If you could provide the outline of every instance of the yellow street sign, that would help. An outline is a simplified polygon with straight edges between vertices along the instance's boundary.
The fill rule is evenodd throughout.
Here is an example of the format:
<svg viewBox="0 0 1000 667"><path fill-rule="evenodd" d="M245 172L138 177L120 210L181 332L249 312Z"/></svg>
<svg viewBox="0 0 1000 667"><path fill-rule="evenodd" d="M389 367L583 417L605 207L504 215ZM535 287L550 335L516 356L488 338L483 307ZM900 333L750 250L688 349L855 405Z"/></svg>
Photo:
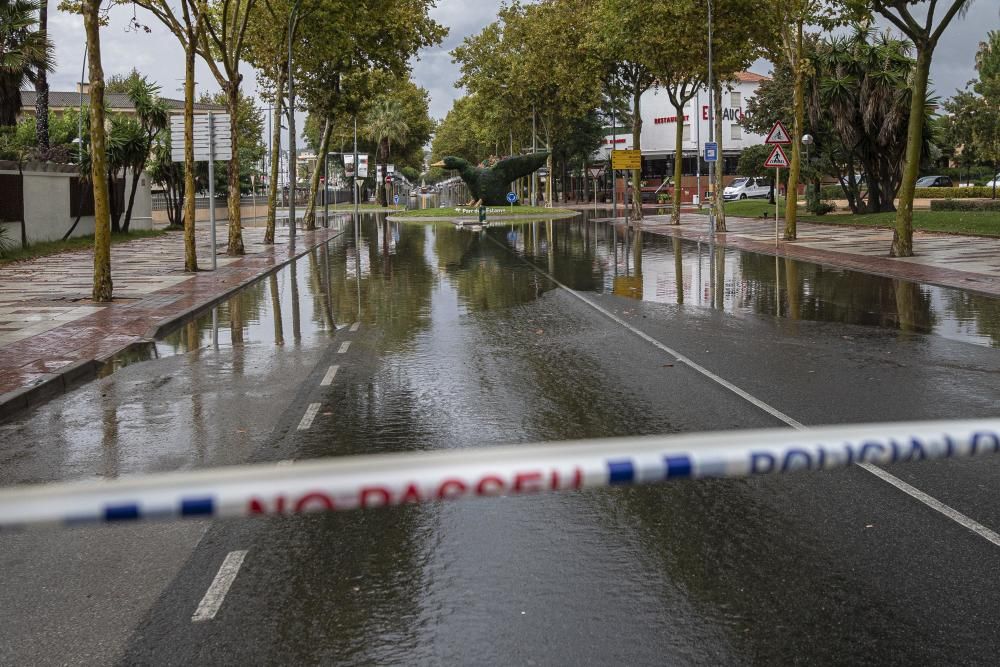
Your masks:
<svg viewBox="0 0 1000 667"><path fill-rule="evenodd" d="M613 150L611 156L612 164L612 168L616 170L626 170L641 169L642 165L641 150Z"/></svg>

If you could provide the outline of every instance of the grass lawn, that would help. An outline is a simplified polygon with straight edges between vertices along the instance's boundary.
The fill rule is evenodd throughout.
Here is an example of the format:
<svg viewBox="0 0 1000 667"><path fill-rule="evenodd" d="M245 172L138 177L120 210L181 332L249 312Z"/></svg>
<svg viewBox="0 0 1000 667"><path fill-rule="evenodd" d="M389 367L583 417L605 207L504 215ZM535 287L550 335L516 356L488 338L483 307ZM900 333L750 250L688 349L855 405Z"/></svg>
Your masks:
<svg viewBox="0 0 1000 667"><path fill-rule="evenodd" d="M913 218L914 230L1000 237L1000 213L981 211L943 211L915 210ZM820 216L811 215L800 207L798 217L799 221L828 225L844 225L892 228L895 220L895 213L878 213L857 215L837 213ZM762 199L729 202L724 205L728 215L752 218L760 218L765 214L773 220L776 206ZM779 218L784 219L784 199L779 199ZM707 214L707 208L701 212Z"/></svg>
<svg viewBox="0 0 1000 667"><path fill-rule="evenodd" d="M12 247L0 255L0 265L71 251L89 250L93 248L94 242L93 235L73 238L63 241L35 242L26 249L20 248L19 229L17 238L10 239ZM116 244L142 238L154 238L167 234L167 230L133 230L126 234L111 234L111 243Z"/></svg>
<svg viewBox="0 0 1000 667"><path fill-rule="evenodd" d="M560 214L577 213L571 209L535 207L528 206L502 207L487 207L487 219L494 219L510 215L537 215L542 217L554 214ZM430 217L449 217L454 218L476 216L474 209L464 208L447 207L443 208L417 209L402 211L395 214L399 217L425 218ZM502 208L503 212L497 212Z"/></svg>

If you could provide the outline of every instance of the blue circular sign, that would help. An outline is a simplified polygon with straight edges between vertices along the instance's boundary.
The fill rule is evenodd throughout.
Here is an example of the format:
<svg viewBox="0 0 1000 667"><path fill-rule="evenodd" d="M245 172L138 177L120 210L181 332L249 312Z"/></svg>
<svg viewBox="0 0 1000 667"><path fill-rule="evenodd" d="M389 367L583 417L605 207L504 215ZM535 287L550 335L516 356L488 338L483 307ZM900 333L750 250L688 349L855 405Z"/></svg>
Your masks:
<svg viewBox="0 0 1000 667"><path fill-rule="evenodd" d="M512 204L516 202L518 198L516 194L512 192L511 192L507 194L506 198L509 203Z"/></svg>

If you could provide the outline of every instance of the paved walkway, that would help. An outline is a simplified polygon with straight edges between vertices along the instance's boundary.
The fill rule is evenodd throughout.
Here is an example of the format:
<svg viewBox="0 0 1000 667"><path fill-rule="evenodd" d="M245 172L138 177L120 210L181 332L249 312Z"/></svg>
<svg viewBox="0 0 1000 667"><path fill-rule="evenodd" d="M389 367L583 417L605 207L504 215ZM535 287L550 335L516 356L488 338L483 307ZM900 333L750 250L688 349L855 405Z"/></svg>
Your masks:
<svg viewBox="0 0 1000 667"><path fill-rule="evenodd" d="M917 255L910 258L889 258L888 254L893 234L892 230L806 223L798 223L798 239L793 242L780 241L776 249L774 222L728 216L727 222L728 233L716 235L715 242L730 247L768 254L778 254L796 259L912 281L970 290L1000 296L1000 239L924 232L914 232L914 249ZM707 215L684 213L680 226L669 225L669 216L647 215L642 225L645 231L705 242L709 240Z"/></svg>
<svg viewBox="0 0 1000 667"><path fill-rule="evenodd" d="M262 245L264 229L243 229L246 256L236 258L225 256L226 227L219 226L218 271L183 272L183 233L175 232L152 239L140 239L111 246L114 303L100 305L91 301L93 262L90 251L65 253L0 267L0 417L65 388L77 379L92 376L100 363L133 344L150 338L158 327L213 302L337 233L334 229L300 233L294 249L288 243L288 227L279 229L273 246ZM211 267L211 249L208 231L200 231L197 238L199 266L204 269Z"/></svg>

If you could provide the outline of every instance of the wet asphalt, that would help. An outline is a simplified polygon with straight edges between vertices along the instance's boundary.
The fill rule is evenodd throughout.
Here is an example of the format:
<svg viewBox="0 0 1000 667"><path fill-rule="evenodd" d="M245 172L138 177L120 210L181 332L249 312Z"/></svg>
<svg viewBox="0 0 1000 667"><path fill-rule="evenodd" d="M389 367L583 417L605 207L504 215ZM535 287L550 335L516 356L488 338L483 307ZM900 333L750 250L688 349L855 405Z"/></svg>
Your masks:
<svg viewBox="0 0 1000 667"><path fill-rule="evenodd" d="M471 232L394 224L368 215L357 240L349 232L166 338L154 354L0 427L0 485L78 479L240 463L623 435L782 426L781 422L670 357L550 282L545 271L638 328L804 424L993 416L999 401L996 302L964 293L892 281L648 236L622 238L624 230L582 220ZM534 497L512 497L319 516L124 526L0 535L0 664L420 664L993 663L998 645L997 547L860 468L767 479L698 482ZM1000 470L993 459L893 466L892 473L993 530L1000 529L995 489ZM192 615L229 552L248 552L215 619L193 624ZM296 429L310 403L322 405L309 430ZM331 386L320 385L332 364L339 368Z"/></svg>

